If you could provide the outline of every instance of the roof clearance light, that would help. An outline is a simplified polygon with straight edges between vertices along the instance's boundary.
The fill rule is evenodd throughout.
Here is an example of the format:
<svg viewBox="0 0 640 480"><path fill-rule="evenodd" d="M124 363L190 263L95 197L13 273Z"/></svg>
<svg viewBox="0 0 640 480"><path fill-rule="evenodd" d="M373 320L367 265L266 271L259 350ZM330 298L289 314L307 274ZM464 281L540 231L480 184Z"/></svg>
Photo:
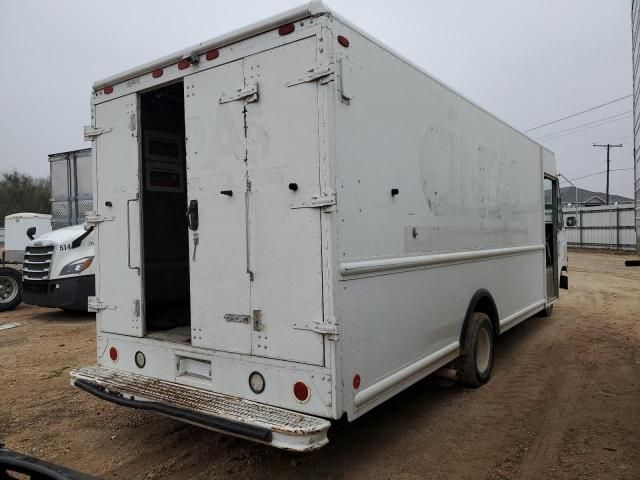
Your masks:
<svg viewBox="0 0 640 480"><path fill-rule="evenodd" d="M214 49L214 50L207 51L205 55L206 60L209 61L213 60L219 57L219 51L218 49Z"/></svg>
<svg viewBox="0 0 640 480"><path fill-rule="evenodd" d="M108 86L104 88L103 91L106 94L111 94L113 91L113 86Z"/></svg>
<svg viewBox="0 0 640 480"><path fill-rule="evenodd" d="M153 70L152 75L153 78L158 78L162 76L163 74L163 70L162 68L158 68L158 69Z"/></svg>
<svg viewBox="0 0 640 480"><path fill-rule="evenodd" d="M293 391L294 395L298 401L302 402L306 402L309 398L309 390L305 383L299 381L295 383L293 387Z"/></svg>
<svg viewBox="0 0 640 480"><path fill-rule="evenodd" d="M183 70L189 67L192 64L187 60L186 59L181 61L178 64L178 68L179 70Z"/></svg>
<svg viewBox="0 0 640 480"><path fill-rule="evenodd" d="M109 350L109 356L112 361L115 362L118 360L118 352L116 348L112 346Z"/></svg>
<svg viewBox="0 0 640 480"><path fill-rule="evenodd" d="M344 47L347 48L348 48L350 44L349 40L345 36L339 35L337 38L339 44Z"/></svg>
<svg viewBox="0 0 640 480"><path fill-rule="evenodd" d="M288 23L290 24L286 24L279 27L278 32L281 36L287 35L294 32L296 26L292 23Z"/></svg>

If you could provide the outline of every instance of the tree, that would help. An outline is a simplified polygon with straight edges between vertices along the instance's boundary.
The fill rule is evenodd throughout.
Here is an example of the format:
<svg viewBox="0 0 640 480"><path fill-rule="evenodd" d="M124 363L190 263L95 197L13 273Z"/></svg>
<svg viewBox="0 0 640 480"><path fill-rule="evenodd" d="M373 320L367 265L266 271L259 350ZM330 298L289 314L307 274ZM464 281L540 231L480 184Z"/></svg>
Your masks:
<svg viewBox="0 0 640 480"><path fill-rule="evenodd" d="M11 214L21 212L50 213L50 201L51 189L49 177L34 177L28 174L14 170L12 171L4 172L0 174L0 226L4 226L4 217Z"/></svg>

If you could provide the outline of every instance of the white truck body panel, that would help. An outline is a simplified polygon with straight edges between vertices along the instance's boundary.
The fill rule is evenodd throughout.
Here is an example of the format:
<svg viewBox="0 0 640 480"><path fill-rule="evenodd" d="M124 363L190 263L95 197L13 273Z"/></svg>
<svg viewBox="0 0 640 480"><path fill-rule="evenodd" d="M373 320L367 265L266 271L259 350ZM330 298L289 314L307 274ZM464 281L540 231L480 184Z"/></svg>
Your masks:
<svg viewBox="0 0 640 480"><path fill-rule="evenodd" d="M36 227L36 237L51 231L51 215L35 213L15 213L5 217L5 236L4 249L6 262L21 262L23 258L25 246L31 241L26 234L27 230L32 227Z"/></svg>
<svg viewBox="0 0 640 480"><path fill-rule="evenodd" d="M544 176L556 177L553 154L461 96L314 1L306 6L94 84L93 102L97 247L98 366L324 417L354 419L458 356L464 320L479 293L493 299L500 333L545 308L558 298L546 285ZM140 149L137 135L145 128L138 111L141 94L183 81L187 196L199 205L199 226L189 231L190 328L156 333L145 326L144 256L141 252L145 213L139 206ZM247 380L252 371L262 373L267 386L262 393L253 393ZM298 401L291 392L295 382L304 382L311 392L307 401ZM147 358L142 368L134 362L137 351ZM277 27L291 22L295 27L282 35ZM177 67L188 56L199 61Z"/></svg>
<svg viewBox="0 0 640 480"><path fill-rule="evenodd" d="M96 163L94 185L94 205L100 205L100 215L87 214L86 224L97 226L96 275L96 298L89 301L89 308L103 307L98 317L102 329L107 332L138 336L144 336L144 326L141 319L140 231L139 192L137 98L135 94L130 94L96 106L93 112L94 122L99 125L108 125L112 130L107 134L96 136L92 151ZM106 304L100 292L104 291L101 282L109 282L109 299Z"/></svg>

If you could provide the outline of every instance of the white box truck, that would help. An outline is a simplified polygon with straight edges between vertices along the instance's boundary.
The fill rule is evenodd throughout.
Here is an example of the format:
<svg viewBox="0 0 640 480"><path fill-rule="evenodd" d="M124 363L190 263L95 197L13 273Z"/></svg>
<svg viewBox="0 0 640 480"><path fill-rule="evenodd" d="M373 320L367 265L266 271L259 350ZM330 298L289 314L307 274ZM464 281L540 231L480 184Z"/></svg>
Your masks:
<svg viewBox="0 0 640 480"><path fill-rule="evenodd" d="M325 445L331 418L353 420L434 371L446 366L457 371L459 382L475 388L489 381L495 337L536 313L548 311L558 298L558 184L553 153L477 106L316 1L95 83L91 100L92 124L85 133L93 139L95 210L87 219L97 231L96 295L89 304L97 313L97 364L73 370L71 384L106 400L130 407L151 410L210 429L291 450L310 450Z"/></svg>

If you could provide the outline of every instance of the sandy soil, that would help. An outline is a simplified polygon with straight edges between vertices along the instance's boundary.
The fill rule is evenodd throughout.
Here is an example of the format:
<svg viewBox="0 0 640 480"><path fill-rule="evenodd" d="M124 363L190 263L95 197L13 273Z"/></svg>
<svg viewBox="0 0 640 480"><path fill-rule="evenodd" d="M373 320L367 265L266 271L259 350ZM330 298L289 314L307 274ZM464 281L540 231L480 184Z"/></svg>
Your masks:
<svg viewBox="0 0 640 480"><path fill-rule="evenodd" d="M301 456L217 434L147 412L139 412L105 403L68 385L69 368L94 362L95 324L92 316L23 306L13 312L0 314L0 323L19 321L22 326L0 332L0 437L9 447L105 478L159 479L178 478L281 478L366 479L373 478L540 479L635 479L640 478L640 268L624 268L624 256L571 252L570 257L570 291L561 298L551 318L533 318L499 338L493 379L479 390L437 386L433 380L423 381L351 424L339 421L330 429L331 444L314 453Z"/></svg>

